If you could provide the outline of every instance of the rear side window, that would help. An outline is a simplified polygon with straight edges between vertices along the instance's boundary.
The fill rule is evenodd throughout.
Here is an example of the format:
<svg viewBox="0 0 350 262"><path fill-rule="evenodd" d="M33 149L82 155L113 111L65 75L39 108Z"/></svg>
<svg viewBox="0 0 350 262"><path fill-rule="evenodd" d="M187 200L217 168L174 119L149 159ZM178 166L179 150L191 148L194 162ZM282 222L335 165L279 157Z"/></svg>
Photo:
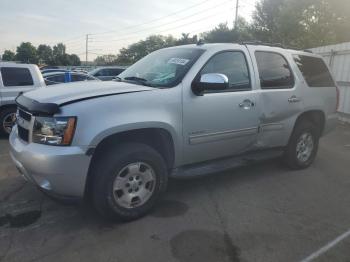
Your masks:
<svg viewBox="0 0 350 262"><path fill-rule="evenodd" d="M4 67L2 68L1 69L1 73L3 81L4 86L32 86L34 83L30 72L28 68L24 68Z"/></svg>
<svg viewBox="0 0 350 262"><path fill-rule="evenodd" d="M260 80L262 90L263 89L284 89L293 88L294 84L294 78L292 72L286 59L280 54L271 52L257 51L255 54L257 62Z"/></svg>
<svg viewBox="0 0 350 262"><path fill-rule="evenodd" d="M294 59L300 70L303 76L309 87L334 87L335 84L327 67L324 61L320 58L302 55L294 55Z"/></svg>

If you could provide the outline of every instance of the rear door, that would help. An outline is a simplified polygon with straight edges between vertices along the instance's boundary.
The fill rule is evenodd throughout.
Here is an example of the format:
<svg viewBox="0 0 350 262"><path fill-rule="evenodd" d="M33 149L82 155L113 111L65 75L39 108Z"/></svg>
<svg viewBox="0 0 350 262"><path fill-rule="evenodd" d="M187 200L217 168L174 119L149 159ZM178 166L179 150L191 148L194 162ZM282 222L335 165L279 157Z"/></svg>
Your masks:
<svg viewBox="0 0 350 262"><path fill-rule="evenodd" d="M0 90L0 94L2 99L2 104L13 104L15 99L20 92L26 92L31 90L35 88L34 81L31 73L28 68L20 67L8 67L4 66L0 68L2 81L2 86Z"/></svg>
<svg viewBox="0 0 350 262"><path fill-rule="evenodd" d="M258 141L258 145L263 148L285 146L287 143L296 118L303 109L303 102L300 78L295 74L296 67L291 54L280 48L274 48L262 46L249 46L248 48L253 59L253 64L257 73L256 80L260 88L259 92L259 101L261 113Z"/></svg>

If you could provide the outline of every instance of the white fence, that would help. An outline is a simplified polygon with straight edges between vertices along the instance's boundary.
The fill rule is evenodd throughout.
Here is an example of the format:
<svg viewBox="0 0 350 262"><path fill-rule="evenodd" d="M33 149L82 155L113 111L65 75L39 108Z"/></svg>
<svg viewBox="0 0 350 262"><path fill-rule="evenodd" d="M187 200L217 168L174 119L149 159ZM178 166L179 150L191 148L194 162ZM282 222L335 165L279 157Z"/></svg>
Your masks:
<svg viewBox="0 0 350 262"><path fill-rule="evenodd" d="M325 60L328 64L331 69L334 76L338 84L340 91L340 99L339 110L342 120L350 122L350 42L340 44L321 47L310 49L315 53L323 56Z"/></svg>

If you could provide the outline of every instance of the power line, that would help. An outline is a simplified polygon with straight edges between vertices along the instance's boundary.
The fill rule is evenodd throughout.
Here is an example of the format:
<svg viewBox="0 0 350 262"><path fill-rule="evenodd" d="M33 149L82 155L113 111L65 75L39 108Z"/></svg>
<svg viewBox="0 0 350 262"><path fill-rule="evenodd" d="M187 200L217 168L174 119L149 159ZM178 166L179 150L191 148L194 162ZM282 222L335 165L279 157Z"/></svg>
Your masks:
<svg viewBox="0 0 350 262"><path fill-rule="evenodd" d="M164 23L161 25L160 25L153 26L146 28L131 32L128 34L130 35L144 31L152 29L159 28L163 27L163 26L172 24L176 22L182 21L197 15L200 14L204 13L208 11L211 11L218 8L227 3L231 2L231 0L230 0L218 4L217 3L215 7L211 7L203 10L181 18L174 20L170 22ZM98 40L96 41L92 41L95 42L106 42L103 40Z"/></svg>
<svg viewBox="0 0 350 262"><path fill-rule="evenodd" d="M192 5L188 7L177 11L169 14L165 16L161 17L151 20L144 22L144 23L131 26L127 27L121 30L124 30L137 27L142 26L146 24L149 24L154 22L157 21L164 19L182 12L186 11L190 9L192 9L198 6L200 6L212 0L206 0L197 4ZM117 32L120 30L110 30L105 32L99 33L95 33L90 35L94 35L107 34L113 32Z"/></svg>
<svg viewBox="0 0 350 262"><path fill-rule="evenodd" d="M153 34L159 34L175 29L183 27L186 27L192 24L200 22L209 18L216 17L220 15L221 16L224 14L222 13L217 13L214 15L203 17L203 18L188 22L184 24L179 25L174 27L159 31L155 32L151 33ZM141 37L138 35L133 35L135 36L131 36L115 39L110 40L107 42L119 42L125 40ZM230 11L230 9L226 10L229 11ZM105 40L104 42L106 42Z"/></svg>

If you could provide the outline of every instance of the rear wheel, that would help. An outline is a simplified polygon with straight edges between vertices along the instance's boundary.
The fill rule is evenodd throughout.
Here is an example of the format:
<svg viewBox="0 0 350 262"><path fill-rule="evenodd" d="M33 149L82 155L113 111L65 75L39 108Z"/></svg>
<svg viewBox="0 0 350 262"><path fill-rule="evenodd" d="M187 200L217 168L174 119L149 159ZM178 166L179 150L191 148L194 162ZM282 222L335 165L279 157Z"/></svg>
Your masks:
<svg viewBox="0 0 350 262"><path fill-rule="evenodd" d="M16 108L12 107L4 109L0 113L0 120L1 126L0 131L0 135L9 135L12 129L16 122Z"/></svg>
<svg viewBox="0 0 350 262"><path fill-rule="evenodd" d="M309 167L313 162L316 156L318 150L319 138L319 133L316 126L309 122L306 121L298 123L292 134L284 156L285 161L288 166L293 169L303 169Z"/></svg>
<svg viewBox="0 0 350 262"><path fill-rule="evenodd" d="M109 218L122 220L126 221L136 219L146 214L150 211L166 188L168 178L166 165L159 153L152 148L144 144L128 143L114 149L110 149L98 161L94 168L93 203L98 212Z"/></svg>

